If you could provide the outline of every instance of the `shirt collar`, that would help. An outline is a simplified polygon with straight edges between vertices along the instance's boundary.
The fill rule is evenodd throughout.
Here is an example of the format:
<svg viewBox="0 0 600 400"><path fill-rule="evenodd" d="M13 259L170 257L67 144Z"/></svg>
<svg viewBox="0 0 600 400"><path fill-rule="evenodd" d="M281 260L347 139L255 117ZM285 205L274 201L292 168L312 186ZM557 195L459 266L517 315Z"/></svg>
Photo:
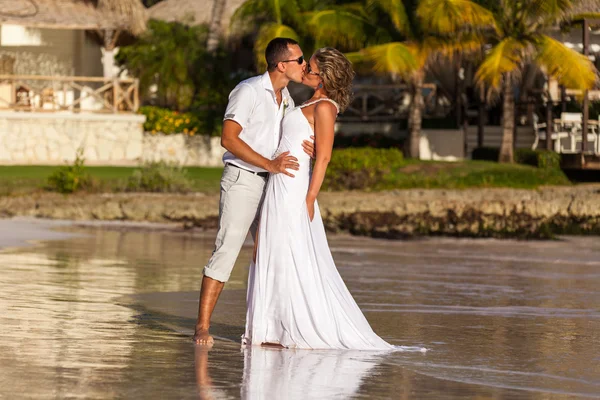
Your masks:
<svg viewBox="0 0 600 400"><path fill-rule="evenodd" d="M275 93L270 76L268 72L266 72L262 75L261 79L263 87L274 95ZM289 102L290 95L288 90L286 86L282 91L282 100L286 102Z"/></svg>

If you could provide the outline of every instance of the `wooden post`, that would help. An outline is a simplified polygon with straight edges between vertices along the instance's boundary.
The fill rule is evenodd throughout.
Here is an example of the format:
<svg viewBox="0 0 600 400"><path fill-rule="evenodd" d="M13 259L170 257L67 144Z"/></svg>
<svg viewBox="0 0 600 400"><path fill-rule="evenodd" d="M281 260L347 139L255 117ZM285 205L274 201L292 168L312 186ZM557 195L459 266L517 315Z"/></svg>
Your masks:
<svg viewBox="0 0 600 400"><path fill-rule="evenodd" d="M113 79L113 112L116 113L118 112L118 105L119 87L118 81L117 79Z"/></svg>
<svg viewBox="0 0 600 400"><path fill-rule="evenodd" d="M589 97L588 92L586 89L584 92L583 105L582 128L582 154L586 152L587 148L588 118L589 120ZM589 44L590 40L589 33L589 21L586 19L584 19L583 24L583 53L586 58L589 57Z"/></svg>
<svg viewBox="0 0 600 400"><path fill-rule="evenodd" d="M553 127L552 108L553 104L550 92L549 86L549 80L548 83L548 88L546 106L546 150L552 150L552 139Z"/></svg>
<svg viewBox="0 0 600 400"><path fill-rule="evenodd" d="M63 99L62 104L60 107L60 109L67 109L67 83L65 82L64 81L62 85Z"/></svg>
<svg viewBox="0 0 600 400"><path fill-rule="evenodd" d="M135 79L134 83L134 87L133 96L134 96L133 101L133 112L137 112L139 108L139 79Z"/></svg>
<svg viewBox="0 0 600 400"><path fill-rule="evenodd" d="M12 106L16 104L16 83L14 79L11 79L11 97L10 102L11 100L11 106Z"/></svg>
<svg viewBox="0 0 600 400"><path fill-rule="evenodd" d="M513 150L513 154L515 149L517 148L517 133L519 121L519 116L521 103L520 98L521 100L521 96L519 96L519 99L515 99L514 116L513 114L514 119L513 126L513 144L512 142Z"/></svg>
<svg viewBox="0 0 600 400"><path fill-rule="evenodd" d="M477 142L477 147L483 147L484 141L484 128L485 122L484 118L485 108L485 95L484 90L485 89L481 88L478 98L479 99L478 104L478 119Z"/></svg>

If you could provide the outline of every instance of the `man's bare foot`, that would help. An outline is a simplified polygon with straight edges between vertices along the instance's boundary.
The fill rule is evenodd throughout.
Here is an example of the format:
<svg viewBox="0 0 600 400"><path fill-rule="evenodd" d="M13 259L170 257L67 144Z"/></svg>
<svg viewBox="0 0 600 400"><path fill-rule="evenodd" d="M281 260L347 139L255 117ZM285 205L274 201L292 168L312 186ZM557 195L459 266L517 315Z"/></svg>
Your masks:
<svg viewBox="0 0 600 400"><path fill-rule="evenodd" d="M264 342L260 344L262 345L260 346L267 347L273 347L280 348L284 348L286 347L278 343Z"/></svg>
<svg viewBox="0 0 600 400"><path fill-rule="evenodd" d="M193 339L194 343L202 345L211 345L215 342L214 341L213 337L210 335L208 330L204 329L196 329L195 332Z"/></svg>

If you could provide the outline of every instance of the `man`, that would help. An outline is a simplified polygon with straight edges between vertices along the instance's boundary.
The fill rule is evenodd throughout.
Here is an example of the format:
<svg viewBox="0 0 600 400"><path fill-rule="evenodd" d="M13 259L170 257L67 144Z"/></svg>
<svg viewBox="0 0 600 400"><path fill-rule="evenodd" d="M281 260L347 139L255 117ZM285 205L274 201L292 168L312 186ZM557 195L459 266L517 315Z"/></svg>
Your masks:
<svg viewBox="0 0 600 400"><path fill-rule="evenodd" d="M301 48L296 41L286 38L275 38L266 47L267 73L241 82L231 93L224 118L221 143L227 151L223 157L225 166L221 181L219 225L213 254L205 268L200 295L198 315L193 341L198 344L211 344L213 340L209 333L211 315L225 283L228 279L249 230L255 241L259 214L267 179L269 173L282 173L294 177L288 170L299 170L298 160L287 152L271 159L279 144L281 119L286 111L294 107L294 103L287 89L289 81L301 82L304 72L305 62ZM312 156L314 148L309 142L304 142L305 151Z"/></svg>

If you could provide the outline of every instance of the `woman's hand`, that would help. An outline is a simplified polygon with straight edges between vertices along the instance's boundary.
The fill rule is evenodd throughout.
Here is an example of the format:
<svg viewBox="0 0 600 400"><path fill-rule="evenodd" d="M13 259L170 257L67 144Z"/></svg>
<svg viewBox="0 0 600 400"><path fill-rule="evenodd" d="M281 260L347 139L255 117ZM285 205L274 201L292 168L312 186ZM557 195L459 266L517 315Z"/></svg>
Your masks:
<svg viewBox="0 0 600 400"><path fill-rule="evenodd" d="M312 222L314 218L315 210L315 204L314 206L315 200L308 197L306 198L306 202L309 218L311 222Z"/></svg>

